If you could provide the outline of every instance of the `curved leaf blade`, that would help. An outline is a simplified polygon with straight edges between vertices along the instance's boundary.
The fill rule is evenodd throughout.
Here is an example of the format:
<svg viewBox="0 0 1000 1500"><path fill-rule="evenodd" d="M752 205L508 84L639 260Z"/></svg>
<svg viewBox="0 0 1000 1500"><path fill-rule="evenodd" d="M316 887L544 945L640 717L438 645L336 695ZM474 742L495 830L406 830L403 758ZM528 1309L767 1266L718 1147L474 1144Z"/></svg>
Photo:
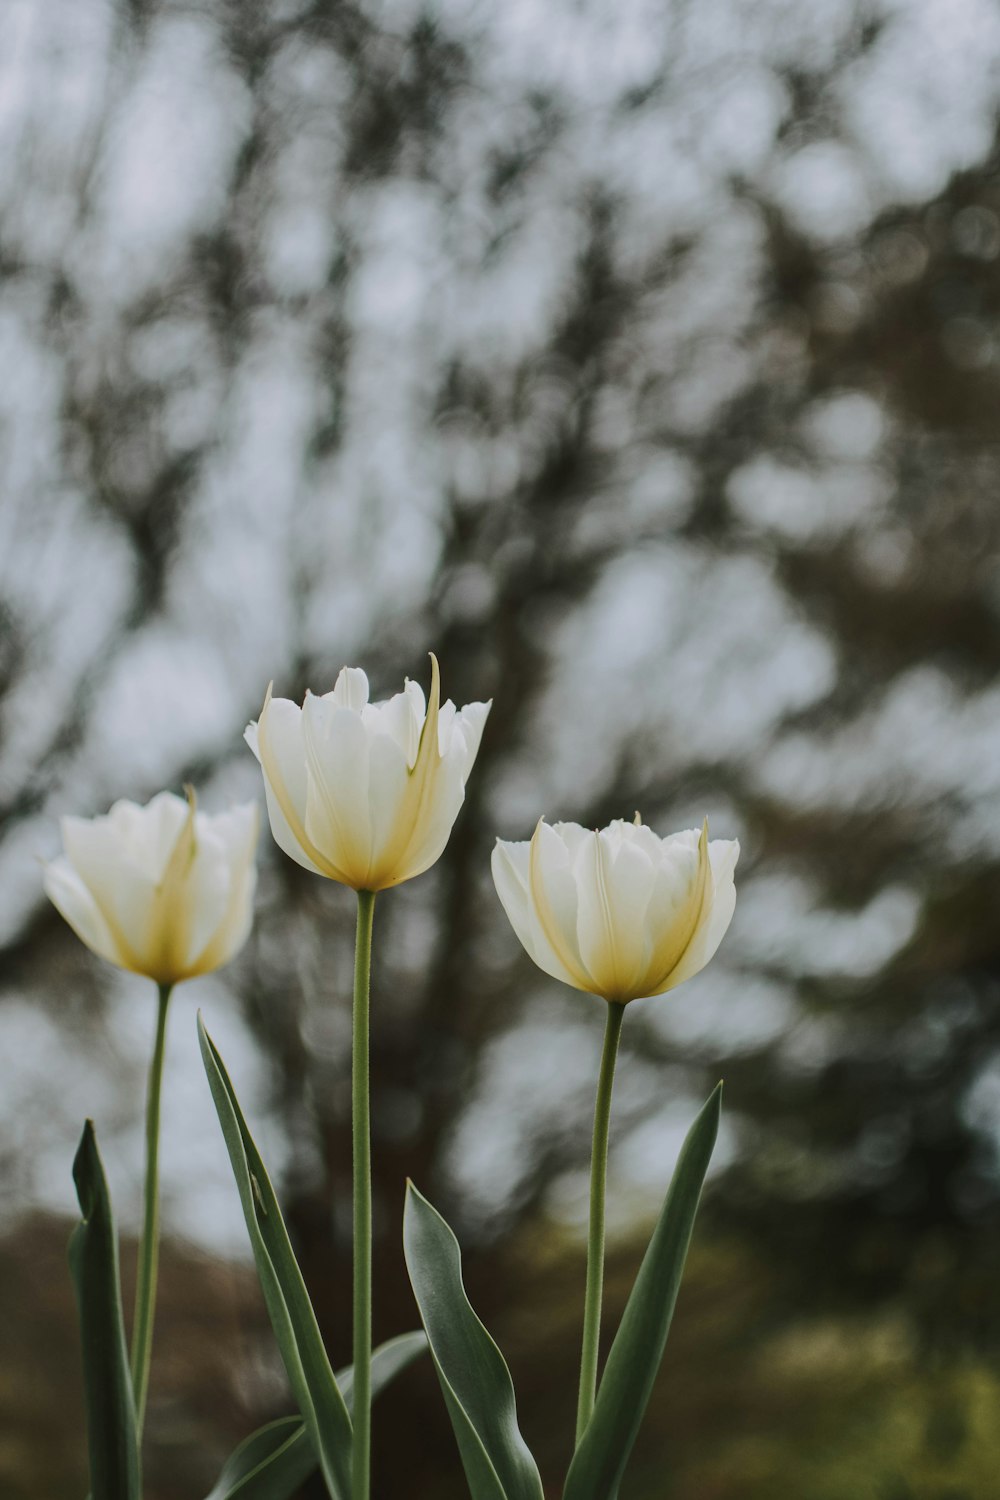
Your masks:
<svg viewBox="0 0 1000 1500"><path fill-rule="evenodd" d="M226 1069L199 1016L199 1036L203 1061L236 1181L265 1302L290 1383L332 1500L351 1500L351 1421L326 1353L309 1296L293 1253L277 1200L262 1160L250 1134Z"/></svg>
<svg viewBox="0 0 1000 1500"><path fill-rule="evenodd" d="M716 1139L720 1117L722 1087L720 1083L696 1118L684 1142L666 1198L608 1356L592 1416L573 1457L562 1500L613 1500L637 1435L663 1355L704 1180Z"/></svg>
<svg viewBox="0 0 1000 1500"><path fill-rule="evenodd" d="M318 1465L315 1452L301 1417L286 1417L268 1423L246 1438L231 1454L206 1500L288 1500ZM420 1331L397 1336L373 1351L371 1392L373 1399L427 1348L426 1336ZM353 1366L348 1366L336 1376L349 1413L353 1405Z"/></svg>
<svg viewBox="0 0 1000 1500"><path fill-rule="evenodd" d="M288 1500L317 1466L317 1459L302 1419L298 1417L286 1417L265 1425L246 1438L231 1454L206 1500Z"/></svg>
<svg viewBox="0 0 1000 1500"><path fill-rule="evenodd" d="M117 1235L110 1196L92 1122L87 1120L72 1168L82 1219L71 1235L68 1252L80 1323L83 1358L91 1494L94 1500L140 1500L140 1463L134 1402L122 1313Z"/></svg>
<svg viewBox="0 0 1000 1500"><path fill-rule="evenodd" d="M383 1343L373 1351L371 1367L371 1396L373 1400L406 1368L428 1348L426 1333L418 1330L399 1335ZM337 1372L336 1379L349 1413L353 1415L354 1380L352 1364Z"/></svg>
<svg viewBox="0 0 1000 1500"><path fill-rule="evenodd" d="M409 1182L404 1217L404 1247L406 1263L460 1451L473 1500L544 1500L538 1468L518 1429L512 1380L501 1352L470 1305L462 1283L460 1246L446 1221Z"/></svg>

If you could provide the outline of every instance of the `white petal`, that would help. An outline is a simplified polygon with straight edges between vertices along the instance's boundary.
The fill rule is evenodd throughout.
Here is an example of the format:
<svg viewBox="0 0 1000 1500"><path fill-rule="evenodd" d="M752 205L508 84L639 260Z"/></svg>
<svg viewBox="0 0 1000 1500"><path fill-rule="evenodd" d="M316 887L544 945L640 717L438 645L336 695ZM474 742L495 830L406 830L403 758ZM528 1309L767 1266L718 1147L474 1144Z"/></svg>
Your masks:
<svg viewBox="0 0 1000 1500"><path fill-rule="evenodd" d="M116 830L109 815L90 819L67 815L59 820L65 854L86 884L91 885L90 872L94 872L99 882L105 872L109 878L116 878L116 872L129 857L127 845ZM120 820L122 804L117 804Z"/></svg>
<svg viewBox="0 0 1000 1500"><path fill-rule="evenodd" d="M332 697L319 698L307 693L302 716L308 778L308 795L305 826L309 841L340 871L339 878L358 889L365 888L372 857L372 833L369 815L369 734L359 714L341 706Z"/></svg>
<svg viewBox="0 0 1000 1500"><path fill-rule="evenodd" d="M318 874L327 875L328 871L324 869L307 854L286 819L279 802L269 783L265 777L265 798L271 832L280 849L304 868Z"/></svg>
<svg viewBox="0 0 1000 1500"><path fill-rule="evenodd" d="M454 702L449 699L440 705L438 724L438 747L439 753L442 757L448 753L452 746L453 734L457 716L457 711Z"/></svg>
<svg viewBox="0 0 1000 1500"><path fill-rule="evenodd" d="M641 994L648 961L646 916L654 881L653 863L639 847L624 840L614 824L581 844L577 875L579 902L577 925L579 951L599 993L608 1000L627 1001Z"/></svg>
<svg viewBox="0 0 1000 1500"><path fill-rule="evenodd" d="M257 729L257 746L265 776L275 781L287 795L296 816L304 821L307 797L307 783L301 708L290 700L271 697Z"/></svg>
<svg viewBox="0 0 1000 1500"><path fill-rule="evenodd" d="M384 702L368 705L363 714L364 725L373 735L380 734L391 737L400 749L408 767L413 767L419 746L420 733L424 720L424 699L418 685L407 683L407 690ZM416 696L409 690L411 686L416 690Z"/></svg>
<svg viewBox="0 0 1000 1500"><path fill-rule="evenodd" d="M575 846L571 851L561 833L541 821L533 837L528 877L533 906L548 944L566 970L574 976L573 983L578 988L595 993L593 980L580 955L578 941L578 913L579 899L576 871L584 844L595 836L582 830L583 838L577 840L576 825L568 825Z"/></svg>
<svg viewBox="0 0 1000 1500"><path fill-rule="evenodd" d="M259 816L256 804L246 804L211 819L214 834L224 848L228 870L228 901L226 911L202 952L193 954L189 972L201 974L209 972L228 962L243 945L251 929L253 917L253 897L256 885L255 853L259 829Z"/></svg>
<svg viewBox="0 0 1000 1500"><path fill-rule="evenodd" d="M654 867L659 866L663 841L646 825L633 823L626 825L627 830L626 837L632 845L642 850L650 860Z"/></svg>
<svg viewBox="0 0 1000 1500"><path fill-rule="evenodd" d="M690 944L670 977L669 989L698 973L715 954L730 924L734 912L736 896L734 873L740 850L738 841L715 840L709 844L712 879L711 899L705 903L702 920Z"/></svg>
<svg viewBox="0 0 1000 1500"><path fill-rule="evenodd" d="M266 802L272 834L281 849L302 866L317 873L328 874L303 846L297 828L304 830L307 799L307 779L300 707L289 700L270 698L265 707L266 723L248 726L245 737L260 762L264 776Z"/></svg>
<svg viewBox="0 0 1000 1500"><path fill-rule="evenodd" d="M369 694L369 684L367 676L362 669L344 667L339 674L332 694L326 696L330 697L340 706L355 712L360 712L368 702Z"/></svg>
<svg viewBox="0 0 1000 1500"><path fill-rule="evenodd" d="M410 707L413 728L418 741L427 713L427 700L423 689L417 681L407 678L404 681L404 694Z"/></svg>
<svg viewBox="0 0 1000 1500"><path fill-rule="evenodd" d="M218 819L198 812L195 817L194 857L175 895L175 900L184 907L186 918L186 940L177 956L179 966L186 974L211 941L214 934L224 921L229 910L232 888L231 866L226 841L217 825Z"/></svg>
<svg viewBox="0 0 1000 1500"><path fill-rule="evenodd" d="M115 945L125 966L144 973L152 972L149 966L159 949L159 934L155 904L155 883L124 848L119 836L123 816L119 813L117 830L109 816L89 820L73 817L62 818L61 825L66 856L95 902L112 934Z"/></svg>
<svg viewBox="0 0 1000 1500"><path fill-rule="evenodd" d="M497 841L492 855L491 869L498 896L514 931L528 955L543 971L571 986L578 987L576 980L561 962L546 938L537 917L528 887L528 870L530 858L530 843Z"/></svg>
<svg viewBox="0 0 1000 1500"><path fill-rule="evenodd" d="M121 967L129 967L128 958L119 948L108 924L85 884L67 859L61 856L45 866L44 889L49 898L80 939L98 955Z"/></svg>
<svg viewBox="0 0 1000 1500"><path fill-rule="evenodd" d="M413 878L430 868L442 854L464 800L464 779L460 762L453 755L440 760L435 769L405 845L400 845L394 860L394 884Z"/></svg>
<svg viewBox="0 0 1000 1500"><path fill-rule="evenodd" d="M670 976L685 953L698 923L711 898L711 876L706 855L703 879L699 848L700 836L696 830L662 839L647 914L647 930L649 941L648 969L643 984L646 993L658 993L669 987Z"/></svg>
<svg viewBox="0 0 1000 1500"><path fill-rule="evenodd" d="M574 822L558 821L551 826L551 830L563 844L572 858L576 857L586 842L592 836L592 831Z"/></svg>
<svg viewBox="0 0 1000 1500"><path fill-rule="evenodd" d="M394 883L403 877L398 872L400 859L411 841L414 824L419 809L410 809L411 779L405 750L395 737L375 732L369 742L369 780L368 813L371 830L372 855L369 876L373 883L372 888L382 888L384 882Z"/></svg>
<svg viewBox="0 0 1000 1500"><path fill-rule="evenodd" d="M126 854L154 884L161 880L177 841L189 815L188 801L170 792L159 792L145 807L126 801L120 801L113 805L108 815L108 821L118 840L120 853Z"/></svg>
<svg viewBox="0 0 1000 1500"><path fill-rule="evenodd" d="M457 716L452 729L451 748L455 747L457 742L461 744L463 752L464 776L467 780L478 753L485 725L491 706L491 702L476 702L465 706ZM444 746L441 753L445 753Z"/></svg>
<svg viewBox="0 0 1000 1500"><path fill-rule="evenodd" d="M409 879L430 867L443 853L465 798L464 788L475 758L490 704L469 704L459 715L449 700L440 709L438 742L440 761L432 779L433 795L421 810L421 820L410 841L404 863L406 872L400 879ZM441 731L441 722L446 721L446 731Z"/></svg>

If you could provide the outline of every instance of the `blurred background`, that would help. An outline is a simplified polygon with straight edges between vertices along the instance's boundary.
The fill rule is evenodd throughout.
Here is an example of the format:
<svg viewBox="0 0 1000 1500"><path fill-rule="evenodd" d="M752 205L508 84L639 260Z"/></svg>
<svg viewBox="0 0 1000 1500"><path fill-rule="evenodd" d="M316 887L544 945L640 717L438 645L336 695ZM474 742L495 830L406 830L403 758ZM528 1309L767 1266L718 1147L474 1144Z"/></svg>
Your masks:
<svg viewBox="0 0 1000 1500"><path fill-rule="evenodd" d="M1000 498L1000 14L991 0L508 0L46 0L5 0L0 27L0 1490L12 1500L84 1493L78 1342L65 1263L73 1152L85 1114L96 1118L121 1222L130 1284L141 1181L140 1116L155 1015L152 987L98 963L41 897L39 862L58 850L58 818L194 782L208 811L261 793L242 731L272 677L280 695L328 690L343 663L364 664L381 698L440 656L446 695L494 702L466 805L439 866L378 902L374 1026L378 1338L416 1322L398 1248L403 1182L410 1172L460 1232L472 1299L512 1363L524 1430L555 1497L570 1447L581 1306L589 1122L604 1015L532 968L504 920L487 871L493 837L527 838L540 812L596 826L637 809L660 832L701 822L743 844L736 918L717 960L679 993L630 1006L615 1097L607 1327L613 1328L688 1121L718 1076L726 1079L726 1122L660 1382L622 1500L987 1500L1000 1464ZM148 1426L147 1500L202 1496L231 1445L289 1406L195 1042L194 1011L203 1007L276 1178L336 1365L349 1361L349 1015L353 898L282 857L263 834L257 928L238 962L176 995L165 1080L164 1267ZM376 1407L376 1496L461 1500L465 1485L432 1371L420 1366Z"/></svg>

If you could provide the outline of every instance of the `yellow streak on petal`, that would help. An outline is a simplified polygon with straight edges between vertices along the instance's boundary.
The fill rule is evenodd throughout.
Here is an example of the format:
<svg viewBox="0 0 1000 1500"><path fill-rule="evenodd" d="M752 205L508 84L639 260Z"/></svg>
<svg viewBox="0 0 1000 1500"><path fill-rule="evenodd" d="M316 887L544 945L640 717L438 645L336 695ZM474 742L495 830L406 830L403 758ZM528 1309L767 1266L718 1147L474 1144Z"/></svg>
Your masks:
<svg viewBox="0 0 1000 1500"><path fill-rule="evenodd" d="M590 977L585 971L578 955L567 948L554 916L544 885L540 866L541 830L545 821L543 816L538 822L530 843L528 874L529 896L544 934L557 958L574 980L576 987L590 993L599 993Z"/></svg>
<svg viewBox="0 0 1000 1500"><path fill-rule="evenodd" d="M317 797L323 803L332 831L332 839L338 850L341 874L337 878L355 889L366 889L371 865L370 834L367 847L359 848L344 826L340 810L349 791L342 785L331 787L325 772L310 725L303 712L302 729L306 767L311 776ZM347 709L356 715L358 710Z"/></svg>
<svg viewBox="0 0 1000 1500"><path fill-rule="evenodd" d="M187 959L192 913L184 889L197 853L195 820L196 799L193 787L188 784L184 788L188 811L153 897L155 918L151 940L151 957L152 977L163 983L172 982L181 977Z"/></svg>
<svg viewBox="0 0 1000 1500"><path fill-rule="evenodd" d="M108 902L88 884L88 890L105 920L119 954L122 967L160 983L173 983L180 977L179 970L189 931L189 914L180 895L180 886L195 855L194 824L195 800L193 788L187 784L184 788L188 803L188 815L172 850L160 881L153 889L146 942L142 949L137 948Z"/></svg>
<svg viewBox="0 0 1000 1500"><path fill-rule="evenodd" d="M107 926L114 945L118 951L118 964L128 971L149 977L147 965L137 955L133 947L129 942L109 902L105 901L100 892L96 890L77 873L85 886Z"/></svg>
<svg viewBox="0 0 1000 1500"><path fill-rule="evenodd" d="M607 974L600 976L605 981L600 991L604 999L616 1001L635 997L621 995L622 976L620 970L619 955L614 921L607 891L606 852L599 831L595 831L595 875L600 908L604 922L605 938L609 959L610 981ZM599 980L593 975L595 986Z"/></svg>
<svg viewBox="0 0 1000 1500"><path fill-rule="evenodd" d="M667 987L670 976L681 960L700 926L705 910L706 897L709 889L711 867L708 850L708 823L705 819L698 844L698 865L695 879L685 907L677 916L667 936L671 940L665 950L655 955L657 966L652 979L644 983L643 995L653 995L662 992Z"/></svg>
<svg viewBox="0 0 1000 1500"><path fill-rule="evenodd" d="M259 833L259 809L255 804L252 809L252 831L242 863L237 865L230 859L230 886L229 899L225 913L203 949L192 961L187 978L212 972L228 959L225 949L225 942L238 917L241 905L247 900L246 891L247 882L251 879Z"/></svg>
<svg viewBox="0 0 1000 1500"><path fill-rule="evenodd" d="M408 771L408 783L405 801L405 811L401 809L400 825L374 871L370 871L370 889L383 889L406 878L405 862L407 853L416 839L422 819L433 800L435 779L441 760L439 744L440 674L437 656L431 651L431 682L426 711L414 764Z"/></svg>
<svg viewBox="0 0 1000 1500"><path fill-rule="evenodd" d="M293 835L303 851L325 876L348 886L354 885L352 881L312 843L307 834L278 768L276 757L272 753L266 729L266 719L272 696L273 681L268 686L257 727L261 765L271 790Z"/></svg>

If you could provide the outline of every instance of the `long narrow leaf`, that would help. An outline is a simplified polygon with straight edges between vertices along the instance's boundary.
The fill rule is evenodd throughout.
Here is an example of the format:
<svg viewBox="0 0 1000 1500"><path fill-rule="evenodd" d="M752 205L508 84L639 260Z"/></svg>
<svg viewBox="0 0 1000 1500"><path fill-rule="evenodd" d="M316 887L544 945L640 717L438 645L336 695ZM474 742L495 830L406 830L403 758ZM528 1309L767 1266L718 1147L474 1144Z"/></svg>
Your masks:
<svg viewBox="0 0 1000 1500"><path fill-rule="evenodd" d="M373 1351L371 1367L371 1396L373 1400L406 1368L428 1348L427 1338L423 1331L415 1331L396 1336L380 1345ZM336 1379L349 1413L353 1416L354 1382L353 1364L337 1372Z"/></svg>
<svg viewBox="0 0 1000 1500"><path fill-rule="evenodd" d="M718 1131L722 1087L720 1083L702 1109L685 1139L661 1215L655 1228L610 1351L591 1418L572 1461L564 1490L564 1500L613 1500L646 1409L663 1354L685 1262L702 1187Z"/></svg>
<svg viewBox="0 0 1000 1500"><path fill-rule="evenodd" d="M229 1457L206 1500L288 1500L317 1466L317 1459L303 1422L300 1417L287 1417L272 1422L257 1430L240 1444Z"/></svg>
<svg viewBox="0 0 1000 1500"><path fill-rule="evenodd" d="M456 1437L473 1500L544 1500L538 1469L518 1429L512 1381L503 1356L467 1300L462 1281L460 1251L457 1240L443 1218L410 1183L408 1187L404 1223L404 1247L408 1270Z"/></svg>
<svg viewBox="0 0 1000 1500"><path fill-rule="evenodd" d="M296 1261L270 1180L247 1126L224 1065L199 1016L199 1034L203 1060L236 1181L263 1294L288 1377L333 1500L350 1500L351 1421L325 1350L305 1284Z"/></svg>
<svg viewBox="0 0 1000 1500"><path fill-rule="evenodd" d="M117 1236L109 1192L92 1122L87 1120L74 1162L73 1175L82 1216L69 1241L69 1261L77 1302L82 1341L91 1492L92 1500L140 1500L140 1466L134 1405L121 1302Z"/></svg>
<svg viewBox="0 0 1000 1500"><path fill-rule="evenodd" d="M300 1417L286 1417L267 1424L245 1439L231 1454L206 1500L288 1500L317 1466L316 1454ZM421 1331L398 1336L382 1345L373 1352L371 1390L373 1399L405 1368L427 1348L427 1339ZM349 1413L353 1406L353 1367L349 1366L336 1374Z"/></svg>

